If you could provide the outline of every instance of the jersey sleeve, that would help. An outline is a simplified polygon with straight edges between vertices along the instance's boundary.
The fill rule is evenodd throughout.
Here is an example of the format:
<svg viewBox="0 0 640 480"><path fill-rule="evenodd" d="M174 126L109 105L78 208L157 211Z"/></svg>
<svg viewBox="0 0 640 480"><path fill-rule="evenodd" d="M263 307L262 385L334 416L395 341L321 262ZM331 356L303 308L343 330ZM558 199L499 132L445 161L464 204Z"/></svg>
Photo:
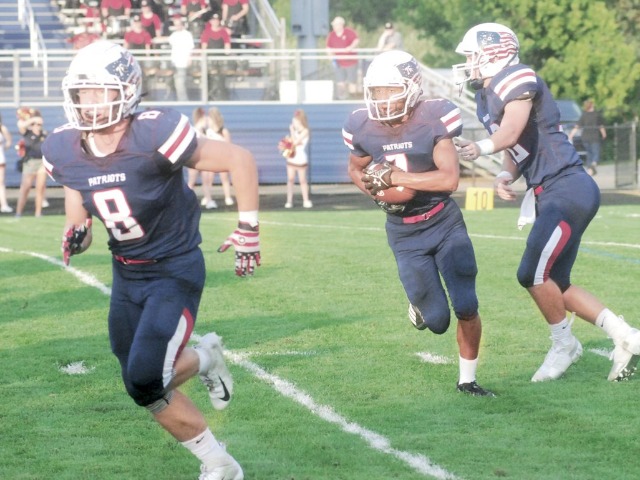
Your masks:
<svg viewBox="0 0 640 480"><path fill-rule="evenodd" d="M73 159L81 154L80 135L78 131L74 129L71 124L67 124L58 127L45 139L42 145L43 162L46 171L50 178L59 184L73 188L78 188L78 186L67 174L69 167L73 162Z"/></svg>
<svg viewBox="0 0 640 480"><path fill-rule="evenodd" d="M152 140L155 149L167 163L164 167L169 167L172 171L183 167L185 163L193 154L197 146L197 142L195 130L186 116L175 110L170 109L147 110L136 116L136 142L146 143Z"/></svg>
<svg viewBox="0 0 640 480"><path fill-rule="evenodd" d="M364 121L367 116L366 110L356 110L349 115L344 123L342 131L343 141L345 145L349 150L352 155L359 157L369 156L371 154L364 150L359 140L362 131L364 127Z"/></svg>
<svg viewBox="0 0 640 480"><path fill-rule="evenodd" d="M524 65L518 65L518 68L508 71L507 75L498 82L493 88L496 94L504 104L516 99L533 98L537 95L539 88L537 76L532 69Z"/></svg>
<svg viewBox="0 0 640 480"><path fill-rule="evenodd" d="M428 101L428 104L431 108L425 111L427 118L424 120L433 124L433 130L434 144L444 138L452 138L461 135L463 126L460 108L450 101L442 99Z"/></svg>

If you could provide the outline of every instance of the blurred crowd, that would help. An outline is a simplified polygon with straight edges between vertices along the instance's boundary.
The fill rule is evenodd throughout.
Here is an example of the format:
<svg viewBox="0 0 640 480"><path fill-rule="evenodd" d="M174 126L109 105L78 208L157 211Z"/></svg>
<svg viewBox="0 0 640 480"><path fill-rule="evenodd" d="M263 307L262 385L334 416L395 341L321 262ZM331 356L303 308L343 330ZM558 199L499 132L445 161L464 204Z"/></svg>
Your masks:
<svg viewBox="0 0 640 480"><path fill-rule="evenodd" d="M230 37L240 37L249 34L248 22L249 0L60 0L61 11L66 17L71 17L78 26L70 41L79 48L99 38L118 40L124 40L126 33L133 30L134 23L139 21L143 29L152 39L168 37L172 31L172 19L179 16L184 20L185 24L195 39L199 39L206 29L207 23L212 16L217 14Z"/></svg>
<svg viewBox="0 0 640 480"><path fill-rule="evenodd" d="M194 63L190 53L194 48L226 50L227 55L232 47L244 45L240 43L233 44L233 39L240 39L249 36L249 0L60 0L60 11L68 23L75 26L69 40L75 50L101 39L105 39L120 43L133 52L140 51L139 60L145 74L145 92L154 92L150 95L159 100L175 99L179 101L189 100L189 86L198 84L201 74L199 65ZM211 54L209 77L209 96L213 99L226 99L227 93L224 74L237 69ZM171 50L170 60L166 55L162 61L149 50Z"/></svg>

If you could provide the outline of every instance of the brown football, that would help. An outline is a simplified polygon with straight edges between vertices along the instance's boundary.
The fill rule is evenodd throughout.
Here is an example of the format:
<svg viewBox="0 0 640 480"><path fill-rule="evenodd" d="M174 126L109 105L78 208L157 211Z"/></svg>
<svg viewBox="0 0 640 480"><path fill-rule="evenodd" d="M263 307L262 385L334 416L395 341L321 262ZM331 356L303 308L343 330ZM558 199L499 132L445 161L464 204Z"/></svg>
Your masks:
<svg viewBox="0 0 640 480"><path fill-rule="evenodd" d="M417 191L411 188L399 186L400 187L392 187L378 192L375 196L376 199L391 204L405 204L415 197ZM365 173L377 171L382 168L382 164L376 163L367 167ZM398 167L392 164L392 170L397 171L403 171Z"/></svg>

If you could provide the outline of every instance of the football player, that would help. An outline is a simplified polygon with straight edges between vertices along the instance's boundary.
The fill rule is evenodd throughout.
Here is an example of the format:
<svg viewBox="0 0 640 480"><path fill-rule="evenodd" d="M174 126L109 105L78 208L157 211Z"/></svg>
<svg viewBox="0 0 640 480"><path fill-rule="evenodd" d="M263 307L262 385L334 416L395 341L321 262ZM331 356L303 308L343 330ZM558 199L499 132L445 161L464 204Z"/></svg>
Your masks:
<svg viewBox="0 0 640 480"><path fill-rule="evenodd" d="M473 27L465 35L455 51L466 57L466 63L452 66L461 86L468 82L476 91L477 116L490 136L477 142L460 141L459 155L468 160L475 160L478 156L503 151L503 171L497 175L494 184L497 193L503 200L515 200L516 196L510 184L523 175L528 190L522 205L521 225L534 222L517 273L519 283L526 288L550 327L552 345L541 366L532 377L533 382L557 379L582 355L582 345L572 333L567 312L574 312L583 319L601 328L614 341L613 366L607 378L612 381L624 380L634 373L640 354L640 332L611 311L589 292L571 283L570 277L583 234L599 208L600 193L597 185L585 171L577 153L560 126L559 110L545 82L529 67L519 63L519 43L515 33L504 25L485 23Z"/></svg>
<svg viewBox="0 0 640 480"><path fill-rule="evenodd" d="M83 48L75 56L63 81L64 109L69 123L54 130L43 146L46 167L52 178L64 186L66 219L62 245L64 262L68 264L70 256L86 251L91 242L91 218L98 217L106 227L112 259L113 282L108 321L111 349L119 360L125 388L135 403L148 409L156 421L202 461L200 480L243 479L242 469L215 439L200 411L177 387L197 374L207 387L214 409L226 408L232 393L232 379L224 361L221 340L215 333L206 334L194 349L187 346L196 318L205 279L205 270L199 230L200 208L195 194L184 182L183 167L211 171L228 171L233 175L239 210L239 225L218 250L222 252L234 245L236 252L235 270L238 275L252 274L260 262L258 216L258 183L255 162L249 151L230 143L196 137L194 130L185 116L174 110L156 108L135 112L142 95L140 66L130 52L117 44L102 40Z"/></svg>
<svg viewBox="0 0 640 480"><path fill-rule="evenodd" d="M402 186L417 190L416 195L405 204L391 204L375 199L376 203L386 212L386 230L389 244L395 256L399 276L409 301L409 319L418 330L428 329L437 334L444 334L450 326L450 309L447 297L448 291L457 320L457 338L459 346L459 376L456 390L476 396L495 396L492 392L479 386L475 380L482 329L475 286L477 267L474 252L460 209L450 196L457 189L459 180L459 164L453 138L462 132L460 109L447 100L421 100L422 80L420 66L414 57L405 52L393 50L377 55L368 68L363 83L367 108L353 111L343 126L344 141L349 150L349 174L355 185L368 195L374 196L382 190ZM376 172L366 169L371 164L383 164Z"/></svg>

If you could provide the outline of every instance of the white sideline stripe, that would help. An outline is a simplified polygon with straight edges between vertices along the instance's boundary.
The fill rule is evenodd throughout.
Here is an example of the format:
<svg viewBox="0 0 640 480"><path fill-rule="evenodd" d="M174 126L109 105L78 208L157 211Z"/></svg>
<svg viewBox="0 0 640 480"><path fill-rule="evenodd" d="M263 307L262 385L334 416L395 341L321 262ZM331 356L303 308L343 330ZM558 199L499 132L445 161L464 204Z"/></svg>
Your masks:
<svg viewBox="0 0 640 480"><path fill-rule="evenodd" d="M309 395L298 389L291 383L267 372L256 364L244 359L241 355L225 349L225 355L235 364L239 365L270 385L278 392L307 408L310 412L331 423L339 425L344 432L359 436L372 448L386 454L389 454L403 461L416 471L423 474L437 479L448 480L458 480L456 476L430 461L426 456L402 451L391 448L389 440L385 437L348 420L335 412L330 406L322 405L315 402ZM64 268L78 278L81 282L98 289L106 295L110 296L111 289L92 276L71 267L65 267L61 260L33 252L18 251L18 253L32 256ZM0 246L0 253L10 253L14 251ZM193 339L198 339L199 335L193 333Z"/></svg>
<svg viewBox="0 0 640 480"><path fill-rule="evenodd" d="M365 441L370 447L383 453L391 455L403 461L419 473L439 479L455 479L458 477L430 461L426 456L397 450L391 447L389 440L385 437L348 420L334 411L330 406L318 404L306 393L300 390L293 384L275 375L269 373L254 363L247 360L241 355L227 350L226 355L234 363L253 373L257 377L273 387L276 391L300 404L316 415L328 422L338 425L344 432L356 435Z"/></svg>

